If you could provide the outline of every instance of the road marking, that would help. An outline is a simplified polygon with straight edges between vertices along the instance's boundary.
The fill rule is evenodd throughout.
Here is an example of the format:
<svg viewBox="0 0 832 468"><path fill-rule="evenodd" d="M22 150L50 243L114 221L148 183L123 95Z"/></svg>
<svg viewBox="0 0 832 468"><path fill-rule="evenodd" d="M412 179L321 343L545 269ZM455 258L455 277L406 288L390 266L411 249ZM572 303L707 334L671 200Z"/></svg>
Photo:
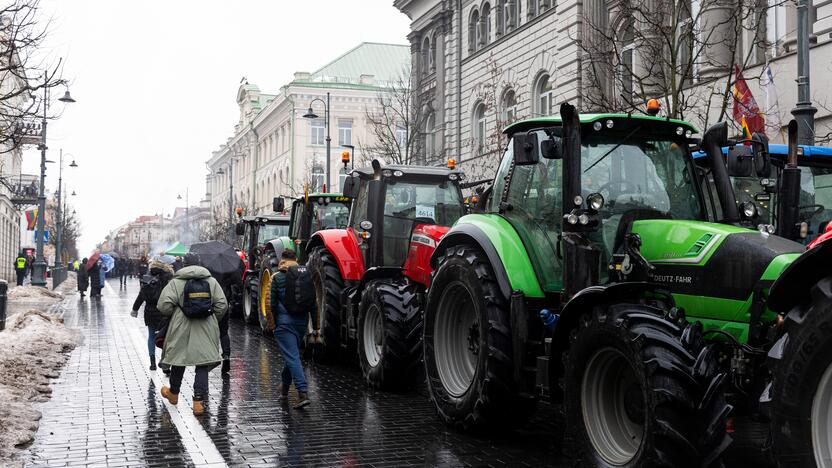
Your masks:
<svg viewBox="0 0 832 468"><path fill-rule="evenodd" d="M226 462L207 433L193 414L192 404L189 398L184 398L184 392L181 391L179 404L175 406L171 404L157 392L158 398L162 401L170 415L171 420L179 433L183 444L194 464L201 467L227 467ZM115 314L105 314L113 320L119 319L122 323L117 324L119 328L128 330L129 336L138 359L143 359L147 353L147 341L129 315L129 310L119 311ZM150 377L158 390L166 384L162 379L160 371L152 372L144 368L145 373ZM107 282L107 289L115 295L113 288ZM183 380L183 389L186 384Z"/></svg>

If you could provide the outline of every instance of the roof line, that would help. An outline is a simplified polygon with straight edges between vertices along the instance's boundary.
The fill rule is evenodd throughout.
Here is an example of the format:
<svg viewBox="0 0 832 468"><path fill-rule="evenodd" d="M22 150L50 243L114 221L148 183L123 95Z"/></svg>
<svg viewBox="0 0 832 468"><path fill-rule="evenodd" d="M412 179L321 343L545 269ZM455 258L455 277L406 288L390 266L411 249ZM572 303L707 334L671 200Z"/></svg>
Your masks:
<svg viewBox="0 0 832 468"><path fill-rule="evenodd" d="M408 45L402 44L395 44L376 42L362 42L357 45L342 54L324 65L309 75L315 75L319 73L326 68L335 63L356 50L365 45L385 45L392 46L409 47Z"/></svg>

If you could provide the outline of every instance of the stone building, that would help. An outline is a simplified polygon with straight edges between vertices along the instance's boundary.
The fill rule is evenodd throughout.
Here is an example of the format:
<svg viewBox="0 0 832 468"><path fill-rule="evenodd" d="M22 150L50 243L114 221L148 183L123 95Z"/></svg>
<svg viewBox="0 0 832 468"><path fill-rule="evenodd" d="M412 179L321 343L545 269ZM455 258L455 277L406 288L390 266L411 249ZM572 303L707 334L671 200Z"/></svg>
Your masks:
<svg viewBox="0 0 832 468"><path fill-rule="evenodd" d="M245 82L238 89L236 99L240 109L240 115L232 136L215 151L207 162L210 173L206 179L207 193L214 218L233 218L237 207L248 213L270 212L274 196L300 196L307 184L311 192L322 190L326 179L326 135L324 107L320 100L330 99L331 168L330 181L333 191L339 191L344 174L340 156L346 144L356 146L354 158L361 159L361 148L374 144L366 120L367 111L379 105L379 99L408 72L410 58L407 45L362 43L313 73L297 72L291 82L281 87L277 94L265 94L258 86ZM312 119L304 118L310 107L320 118Z"/></svg>
<svg viewBox="0 0 832 468"><path fill-rule="evenodd" d="M650 67L656 59L627 39L626 26L634 21L621 14L620 2L608 0L394 0L394 5L412 20L410 38L412 66L418 75L418 105L427 116L424 132L427 161L441 165L445 158L455 158L470 179L491 178L505 142L501 135L502 128L513 120L555 113L560 102L569 101L583 111L602 110L592 106L595 90L590 84L588 68L595 59L586 45L591 23L615 39L616 63L630 63L634 69ZM781 121L785 126L796 103L796 61L795 46L796 10L792 2L761 1L761 17L753 24L746 24L736 46L736 56L744 58L744 73L758 102L766 111L766 95L759 82L766 59L770 62L776 86ZM813 101L819 110L816 116L816 134L821 137L832 131L832 93L823 80L832 62L832 1L813 0L810 14L813 34L812 63ZM700 96L698 107L684 116L701 128L719 119L722 95L710 96L710 90L725 84L732 68L731 53L721 44L710 44L700 57L709 57L707 64L698 63L693 81L685 84L685 93ZM692 26L693 19L678 18L680 31L707 31L715 24L724 29L736 8L723 0L687 0L683 9L692 12L697 24ZM616 96L626 91L633 95L628 108L619 104L603 110L631 110L651 96L634 96L632 78L614 69L605 80L607 91ZM783 137L775 130L769 135L774 142Z"/></svg>

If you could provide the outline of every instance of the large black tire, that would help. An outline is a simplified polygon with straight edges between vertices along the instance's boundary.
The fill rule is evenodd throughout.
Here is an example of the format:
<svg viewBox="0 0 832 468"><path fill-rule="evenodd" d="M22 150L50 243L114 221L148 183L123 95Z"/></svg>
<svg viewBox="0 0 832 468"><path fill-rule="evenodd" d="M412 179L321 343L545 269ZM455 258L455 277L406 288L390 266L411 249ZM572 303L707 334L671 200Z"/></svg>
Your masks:
<svg viewBox="0 0 832 468"><path fill-rule="evenodd" d="M244 288L242 301L243 305L242 317L244 322L248 324L259 324L258 310L259 292L259 278L255 279L247 278Z"/></svg>
<svg viewBox="0 0 832 468"><path fill-rule="evenodd" d="M533 398L522 397L514 382L512 337L510 333L510 313L508 303L499 290L492 267L486 256L479 248L466 244L449 247L438 259L438 263L426 303L423 338L425 369L430 396L441 419L449 425L464 430L511 426L523 421L532 413L536 402Z"/></svg>
<svg viewBox="0 0 832 468"><path fill-rule="evenodd" d="M415 384L422 373L420 368L422 352L422 313L417 290L405 280L377 280L369 283L362 294L358 323L358 354L360 366L366 381L371 387L388 390L409 388Z"/></svg>
<svg viewBox="0 0 832 468"><path fill-rule="evenodd" d="M725 431L725 421L731 409L723 397L724 375L716 373L712 361L713 349L703 347L700 324L679 323L666 319L661 307L639 303L598 305L578 319L578 327L570 332L568 348L561 354L564 368L565 411L570 434L581 466L610 467L645 467L652 466L685 467L719 466L721 454L731 442Z"/></svg>
<svg viewBox="0 0 832 468"><path fill-rule="evenodd" d="M258 320L262 333L266 336L270 336L274 331L276 327L275 317L271 309L271 285L273 276L277 273L277 267L274 266L270 256L266 256L261 263L260 268L260 272L258 302Z"/></svg>
<svg viewBox="0 0 832 468"><path fill-rule="evenodd" d="M310 252L307 266L311 274L316 296L316 315L310 318L313 332L318 334L316 342L311 343L312 356L315 361L320 363L336 361L341 350L340 335L340 299L344 284L339 268L333 256L324 246L318 246Z"/></svg>
<svg viewBox="0 0 832 468"><path fill-rule="evenodd" d="M774 455L780 467L832 467L832 373L832 277L822 278L812 289L806 301L792 309L785 317L785 333L775 346L771 355L772 382L770 388L770 401L771 431Z"/></svg>

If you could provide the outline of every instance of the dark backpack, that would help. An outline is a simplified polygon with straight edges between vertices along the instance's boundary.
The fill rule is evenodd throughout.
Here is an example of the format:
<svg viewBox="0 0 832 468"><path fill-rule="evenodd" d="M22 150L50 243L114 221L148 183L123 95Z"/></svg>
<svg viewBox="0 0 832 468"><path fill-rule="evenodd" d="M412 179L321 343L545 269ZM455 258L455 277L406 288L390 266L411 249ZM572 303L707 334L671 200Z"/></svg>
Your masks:
<svg viewBox="0 0 832 468"><path fill-rule="evenodd" d="M286 272L286 276L284 300L284 306L291 315L301 315L309 312L313 310L315 306L315 299L314 288L311 277L305 265L290 266Z"/></svg>
<svg viewBox="0 0 832 468"><path fill-rule="evenodd" d="M206 279L188 279L185 286L184 295L184 299L182 307L183 313L189 318L196 319L209 317L213 312L210 284Z"/></svg>
<svg viewBox="0 0 832 468"><path fill-rule="evenodd" d="M144 293L147 306L151 306L155 310L162 292L167 283L158 277L154 276L142 278L142 282L145 289Z"/></svg>

